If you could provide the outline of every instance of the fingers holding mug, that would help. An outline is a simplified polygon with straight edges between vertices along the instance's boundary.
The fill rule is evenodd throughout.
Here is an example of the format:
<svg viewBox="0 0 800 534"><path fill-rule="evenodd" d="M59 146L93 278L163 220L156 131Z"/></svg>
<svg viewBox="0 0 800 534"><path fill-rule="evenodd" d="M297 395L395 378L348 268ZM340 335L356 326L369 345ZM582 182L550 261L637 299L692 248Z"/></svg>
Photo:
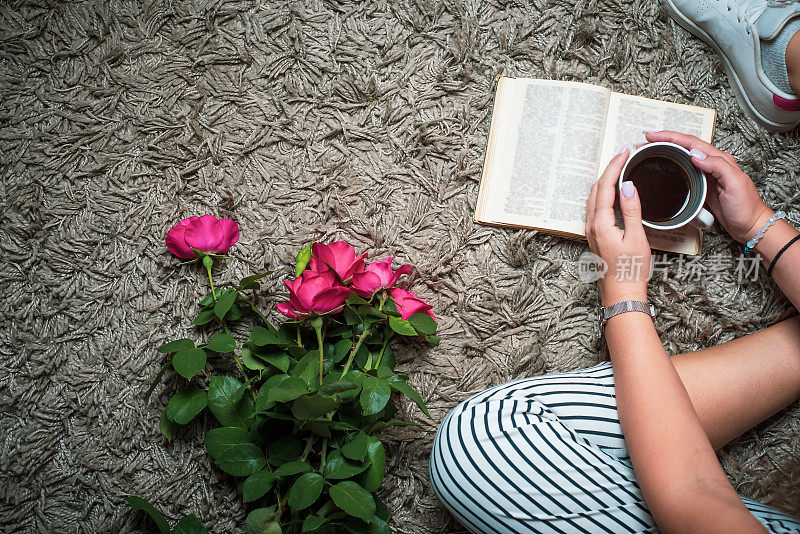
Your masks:
<svg viewBox="0 0 800 534"><path fill-rule="evenodd" d="M691 153L684 147L675 143L663 141L655 141L634 151L623 169L619 179L619 187L621 192L625 182L630 181L635 185L636 194L641 203L642 224L655 229L666 230L676 229L689 224L704 229L713 224L713 216L702 208L707 196L708 185L702 170L695 163ZM715 159L727 164L723 158L714 155Z"/></svg>
<svg viewBox="0 0 800 534"><path fill-rule="evenodd" d="M667 142L679 145L690 151L698 151L702 154L709 156L715 156L724 158L730 164L738 167L735 158L730 154L722 151L710 144L692 135L671 131L659 131L655 132L645 132L645 136L648 142Z"/></svg>

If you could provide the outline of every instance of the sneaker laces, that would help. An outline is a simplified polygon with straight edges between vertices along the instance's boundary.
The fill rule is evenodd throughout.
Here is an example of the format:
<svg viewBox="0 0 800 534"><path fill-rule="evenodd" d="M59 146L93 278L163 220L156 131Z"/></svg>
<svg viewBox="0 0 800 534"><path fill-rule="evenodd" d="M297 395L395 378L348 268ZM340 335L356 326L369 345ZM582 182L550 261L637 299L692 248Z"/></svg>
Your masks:
<svg viewBox="0 0 800 534"><path fill-rule="evenodd" d="M797 0L727 0L727 5L728 11L735 10L738 22L745 22L746 26L746 31L748 35L751 33L752 26L765 11L770 7L782 7L797 3Z"/></svg>

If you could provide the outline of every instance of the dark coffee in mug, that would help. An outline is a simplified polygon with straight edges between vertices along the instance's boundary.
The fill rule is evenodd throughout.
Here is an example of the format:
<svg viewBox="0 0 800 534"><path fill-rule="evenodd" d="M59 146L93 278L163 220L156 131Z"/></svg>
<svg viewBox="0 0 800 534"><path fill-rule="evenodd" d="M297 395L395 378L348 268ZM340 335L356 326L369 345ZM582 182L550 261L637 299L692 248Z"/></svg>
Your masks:
<svg viewBox="0 0 800 534"><path fill-rule="evenodd" d="M652 156L642 160L629 172L627 179L633 182L638 192L641 202L643 219L654 222L668 222L682 212L688 201L691 191L691 183L690 178L683 166L670 158L662 156Z"/></svg>

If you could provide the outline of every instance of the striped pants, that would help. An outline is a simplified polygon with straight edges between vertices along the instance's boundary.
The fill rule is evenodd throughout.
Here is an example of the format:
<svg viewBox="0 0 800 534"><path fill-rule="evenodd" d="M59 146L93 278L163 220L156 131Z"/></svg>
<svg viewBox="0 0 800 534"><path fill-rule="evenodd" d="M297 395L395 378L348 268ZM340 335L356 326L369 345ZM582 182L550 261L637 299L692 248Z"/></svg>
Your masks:
<svg viewBox="0 0 800 534"><path fill-rule="evenodd" d="M613 374L609 362L588 369L519 380L489 389L461 403L446 416L436 434L430 464L430 475L433 487L442 502L471 533L611 533L658 532L635 478L617 415ZM742 498L746 506L771 533L800 532L800 520L752 500Z"/></svg>

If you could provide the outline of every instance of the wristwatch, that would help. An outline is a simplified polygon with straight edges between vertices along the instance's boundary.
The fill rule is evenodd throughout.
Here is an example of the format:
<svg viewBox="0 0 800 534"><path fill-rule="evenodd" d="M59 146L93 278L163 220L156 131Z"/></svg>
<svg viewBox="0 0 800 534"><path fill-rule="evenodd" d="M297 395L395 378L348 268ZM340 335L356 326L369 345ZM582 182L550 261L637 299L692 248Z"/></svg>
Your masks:
<svg viewBox="0 0 800 534"><path fill-rule="evenodd" d="M603 336L605 323L612 317L624 313L633 311L642 312L648 314L651 318L655 319L655 309L653 305L646 302L634 300L625 300L606 307L601 306L599 309L599 318L597 328L597 337L599 338Z"/></svg>

